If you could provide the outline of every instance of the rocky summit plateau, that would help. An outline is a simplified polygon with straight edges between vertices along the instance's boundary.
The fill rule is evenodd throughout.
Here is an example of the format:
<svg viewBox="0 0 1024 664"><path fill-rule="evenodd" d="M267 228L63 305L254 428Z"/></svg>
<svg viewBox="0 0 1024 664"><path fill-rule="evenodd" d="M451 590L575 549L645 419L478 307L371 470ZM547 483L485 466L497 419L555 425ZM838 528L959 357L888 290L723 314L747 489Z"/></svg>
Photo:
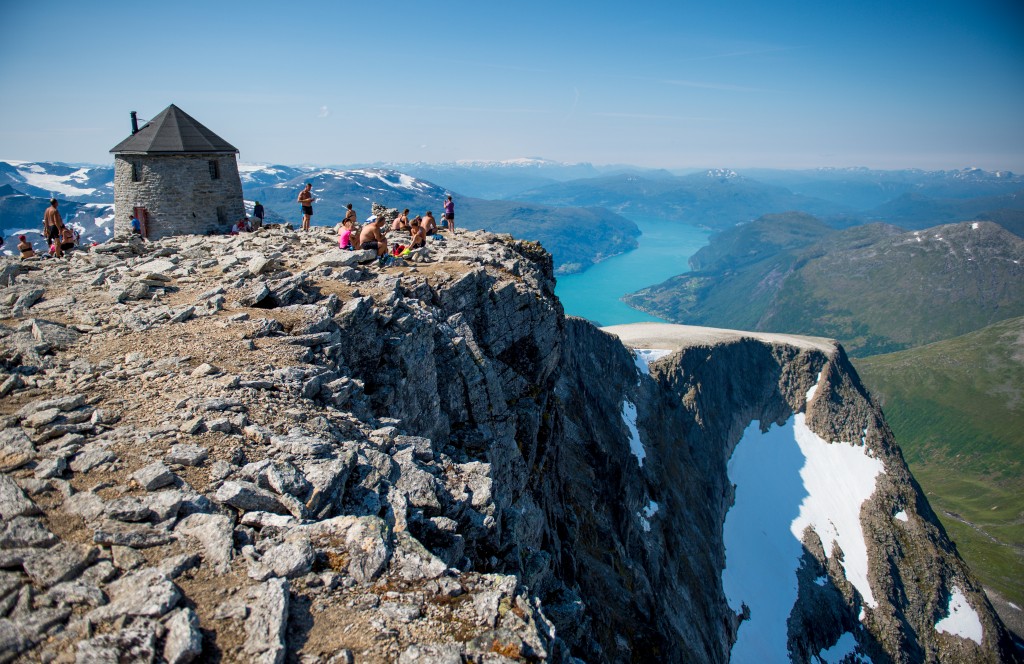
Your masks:
<svg viewBox="0 0 1024 664"><path fill-rule="evenodd" d="M330 229L271 228L231 237L179 236L152 242L118 239L57 259L0 262L0 661L159 662L700 662L755 661L1014 662L1010 638L908 470L881 411L863 388L842 347L830 340L671 326L629 326L604 330L562 313L550 255L537 244L480 231L434 240L420 260L379 265L363 252L340 252Z"/></svg>

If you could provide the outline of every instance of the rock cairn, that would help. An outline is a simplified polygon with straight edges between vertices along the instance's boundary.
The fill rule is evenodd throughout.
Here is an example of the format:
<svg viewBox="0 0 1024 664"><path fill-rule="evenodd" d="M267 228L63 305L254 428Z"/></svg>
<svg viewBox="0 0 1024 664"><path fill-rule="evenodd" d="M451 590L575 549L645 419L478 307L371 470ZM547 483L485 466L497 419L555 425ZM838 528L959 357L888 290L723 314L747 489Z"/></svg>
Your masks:
<svg viewBox="0 0 1024 664"><path fill-rule="evenodd" d="M482 232L429 241L429 263L396 262L381 268L369 252L339 252L333 231L321 227L304 234L273 227L235 237L182 236L154 242L114 241L57 259L0 262L0 593L0 661L162 661L441 662L567 661L550 623L516 576L488 572L483 546L497 527L490 466L445 442L407 434L401 419L380 417L363 381L346 372L345 358L367 353L396 358L407 352L396 339L362 334L352 326L371 310L398 333L411 318L431 315L406 304L401 294L434 290L485 270L520 288L551 287L523 265L550 260L537 246Z"/></svg>

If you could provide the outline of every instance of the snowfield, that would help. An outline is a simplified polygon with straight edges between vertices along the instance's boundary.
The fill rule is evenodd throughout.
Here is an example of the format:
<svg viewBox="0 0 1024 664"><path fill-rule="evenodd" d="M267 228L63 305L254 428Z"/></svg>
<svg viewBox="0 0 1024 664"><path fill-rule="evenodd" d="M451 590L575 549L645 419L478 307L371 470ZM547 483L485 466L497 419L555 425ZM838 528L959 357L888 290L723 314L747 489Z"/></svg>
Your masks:
<svg viewBox="0 0 1024 664"><path fill-rule="evenodd" d="M641 374L646 375L650 375L649 366L650 363L669 355L675 351L662 349L639 349L633 349L634 359L637 367Z"/></svg>
<svg viewBox="0 0 1024 664"><path fill-rule="evenodd" d="M727 515L724 530L726 561L722 579L728 603L738 613L745 604L750 610L750 619L741 624L732 653L733 662L789 661L787 646L787 619L797 599L797 573L804 550L802 540L807 529L813 530L821 540L826 556L831 557L837 544L844 551L843 571L869 608L877 606L868 579L868 555L860 520L861 505L874 493L877 475L885 472L882 462L868 455L868 448L843 442L828 443L807 427L804 413L796 414L781 426L772 425L764 433L756 421L747 428L728 463L729 480L736 485L735 503ZM816 394L816 387L808 391L808 401Z"/></svg>
<svg viewBox="0 0 1024 664"><path fill-rule="evenodd" d="M974 641L977 645L982 645L983 628L978 614L969 603L960 588L954 587L950 596L947 611L947 616L936 623L935 628L938 632L951 634Z"/></svg>

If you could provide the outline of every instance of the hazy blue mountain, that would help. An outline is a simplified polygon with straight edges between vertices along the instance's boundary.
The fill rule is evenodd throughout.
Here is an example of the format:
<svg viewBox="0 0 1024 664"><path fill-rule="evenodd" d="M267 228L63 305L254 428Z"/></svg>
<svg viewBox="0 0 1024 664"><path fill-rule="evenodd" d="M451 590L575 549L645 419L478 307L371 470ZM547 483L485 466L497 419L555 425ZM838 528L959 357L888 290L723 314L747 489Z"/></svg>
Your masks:
<svg viewBox="0 0 1024 664"><path fill-rule="evenodd" d="M974 169L928 171L917 169L908 169L887 171L862 168L819 168L798 170L756 169L743 169L742 174L765 183L784 187L797 194L828 200L858 210L871 210L906 194L915 194L929 198L953 199L1003 195L1024 188L1024 177L1003 171L992 172Z"/></svg>
<svg viewBox="0 0 1024 664"><path fill-rule="evenodd" d="M980 196L967 198L935 198L919 193L906 193L862 214L866 219L881 220L909 229L922 229L940 223L952 223L979 219L994 212L1005 211L1024 212L1024 186L1011 192L995 195Z"/></svg>
<svg viewBox="0 0 1024 664"><path fill-rule="evenodd" d="M751 263L747 259L744 242L730 241L738 249L731 259L724 251L712 251L711 269L681 275L627 297L628 304L675 322L741 329L805 334L838 338L852 355L863 356L900 350L960 335L1006 318L1024 314L1024 240L991 222L973 222L940 226L907 233L888 225L872 224L830 233L809 244L780 244L781 250ZM758 226L749 224L752 238Z"/></svg>
<svg viewBox="0 0 1024 664"><path fill-rule="evenodd" d="M794 194L785 188L767 184L741 176L734 171L714 170L683 176L652 177L648 175L624 174L559 183L522 192L518 198L554 205L571 206L598 206L607 208L628 217L642 217L669 220L710 228L725 228L755 219L765 214L797 210L830 217L848 214L852 210L830 202ZM836 225L848 225L843 220Z"/></svg>
<svg viewBox="0 0 1024 664"><path fill-rule="evenodd" d="M499 161L463 161L433 164L411 163L377 164L373 166L396 170L431 181L463 195L486 199L518 199L520 192L564 181L626 173L643 174L653 177L671 175L666 171L623 165L611 165L597 166L587 163L567 164L544 159L527 158Z"/></svg>

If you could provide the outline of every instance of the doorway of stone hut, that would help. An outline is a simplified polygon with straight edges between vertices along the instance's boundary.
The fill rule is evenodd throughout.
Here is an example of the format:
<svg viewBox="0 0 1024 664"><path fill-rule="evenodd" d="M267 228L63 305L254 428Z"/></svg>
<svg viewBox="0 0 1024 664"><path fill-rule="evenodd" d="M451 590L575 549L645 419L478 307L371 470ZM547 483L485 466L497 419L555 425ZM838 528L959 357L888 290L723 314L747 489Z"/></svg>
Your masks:
<svg viewBox="0 0 1024 664"><path fill-rule="evenodd" d="M149 225L148 212L146 208L137 206L133 208L133 213L140 224L140 230L143 238L148 239L148 227Z"/></svg>

